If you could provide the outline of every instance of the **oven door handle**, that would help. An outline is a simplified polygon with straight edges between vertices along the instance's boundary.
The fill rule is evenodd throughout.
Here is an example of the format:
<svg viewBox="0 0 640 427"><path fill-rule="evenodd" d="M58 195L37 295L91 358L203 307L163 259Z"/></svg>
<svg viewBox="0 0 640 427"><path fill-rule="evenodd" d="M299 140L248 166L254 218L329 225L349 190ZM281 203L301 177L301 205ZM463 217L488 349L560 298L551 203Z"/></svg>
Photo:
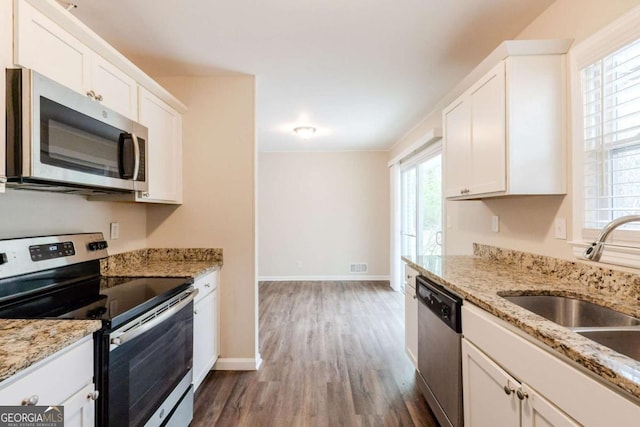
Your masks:
<svg viewBox="0 0 640 427"><path fill-rule="evenodd" d="M117 336L110 338L111 350L130 341L143 334L156 326L172 317L187 305L192 302L199 292L198 288L188 291L189 295L178 303L172 306L153 318Z"/></svg>

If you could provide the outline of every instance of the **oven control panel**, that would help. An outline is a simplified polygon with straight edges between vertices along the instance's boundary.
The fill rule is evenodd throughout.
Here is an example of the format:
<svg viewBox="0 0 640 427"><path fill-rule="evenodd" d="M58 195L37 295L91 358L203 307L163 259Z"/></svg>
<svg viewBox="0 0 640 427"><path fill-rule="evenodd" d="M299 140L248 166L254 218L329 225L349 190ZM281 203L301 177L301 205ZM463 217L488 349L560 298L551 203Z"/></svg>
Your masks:
<svg viewBox="0 0 640 427"><path fill-rule="evenodd" d="M37 262L57 258L75 255L75 250L73 242L67 241L68 242L34 245L29 246L29 250L32 261Z"/></svg>

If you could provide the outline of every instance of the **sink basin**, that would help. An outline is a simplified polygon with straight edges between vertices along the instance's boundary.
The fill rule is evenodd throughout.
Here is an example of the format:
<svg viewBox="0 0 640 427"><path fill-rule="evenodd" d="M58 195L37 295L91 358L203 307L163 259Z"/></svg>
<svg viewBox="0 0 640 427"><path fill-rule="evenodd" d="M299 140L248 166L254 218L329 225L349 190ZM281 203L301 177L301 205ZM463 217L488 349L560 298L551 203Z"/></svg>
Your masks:
<svg viewBox="0 0 640 427"><path fill-rule="evenodd" d="M640 361L640 330L586 330L584 331L575 331L579 334L603 345L613 350L630 357L633 359Z"/></svg>
<svg viewBox="0 0 640 427"><path fill-rule="evenodd" d="M545 295L525 295L521 296L504 296L502 297L517 305L565 327L610 327L633 326L640 325L640 319L627 315L593 303L573 298L559 296Z"/></svg>

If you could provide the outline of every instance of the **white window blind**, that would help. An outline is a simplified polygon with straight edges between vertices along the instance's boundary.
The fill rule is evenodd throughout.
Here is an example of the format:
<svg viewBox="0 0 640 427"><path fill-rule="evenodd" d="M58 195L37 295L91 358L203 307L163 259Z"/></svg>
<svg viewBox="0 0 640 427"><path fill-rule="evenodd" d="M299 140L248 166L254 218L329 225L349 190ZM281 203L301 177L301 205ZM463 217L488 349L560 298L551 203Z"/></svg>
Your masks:
<svg viewBox="0 0 640 427"><path fill-rule="evenodd" d="M611 220L624 215L640 214L640 38L614 52L603 57L580 70L582 83L584 147L584 227L588 229L600 229ZM626 225L627 229L640 230L640 224L633 223Z"/></svg>

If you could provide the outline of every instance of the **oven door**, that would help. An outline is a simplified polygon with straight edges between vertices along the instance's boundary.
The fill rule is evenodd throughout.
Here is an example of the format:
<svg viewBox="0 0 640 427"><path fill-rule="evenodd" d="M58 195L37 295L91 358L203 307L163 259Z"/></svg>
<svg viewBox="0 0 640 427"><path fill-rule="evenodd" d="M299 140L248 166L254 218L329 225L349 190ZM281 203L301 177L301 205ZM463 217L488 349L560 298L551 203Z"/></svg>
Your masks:
<svg viewBox="0 0 640 427"><path fill-rule="evenodd" d="M84 96L32 71L22 70L8 70L12 86L22 86L21 100L14 99L11 104L22 106L22 135L14 132L15 145L21 145L21 172L14 174L29 179L93 187L100 187L134 191L146 191L148 187L146 177L146 155L147 128L103 106L91 97ZM10 95L16 97L19 91Z"/></svg>
<svg viewBox="0 0 640 427"><path fill-rule="evenodd" d="M101 425L108 426L144 426L152 418L158 418L158 425L164 422L176 405L167 406L165 402L177 396L178 400L184 395L191 384L191 374L193 350L193 300L198 290L190 290L154 309L154 313L147 313L109 334L107 339L110 344L105 365L104 382L100 388L104 392L102 404ZM176 390L182 386L185 390Z"/></svg>

